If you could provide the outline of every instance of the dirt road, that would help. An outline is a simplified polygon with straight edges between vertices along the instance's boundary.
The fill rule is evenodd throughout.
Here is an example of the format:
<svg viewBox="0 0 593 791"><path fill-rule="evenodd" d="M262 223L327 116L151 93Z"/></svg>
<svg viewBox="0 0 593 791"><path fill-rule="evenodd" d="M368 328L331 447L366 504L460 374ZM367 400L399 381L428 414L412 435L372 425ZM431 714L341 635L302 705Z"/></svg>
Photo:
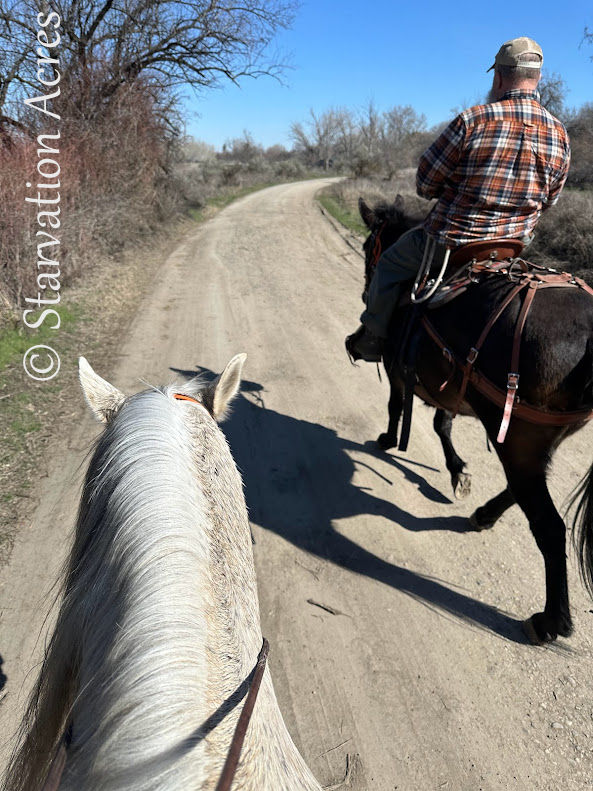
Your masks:
<svg viewBox="0 0 593 791"><path fill-rule="evenodd" d="M234 203L188 238L164 264L151 296L140 309L110 376L122 389L140 389L139 379L162 384L173 372L219 371L233 353L247 351L246 380L226 430L244 478L253 527L264 631L272 645L271 664L280 704L291 733L322 785L358 791L462 791L586 789L593 783L593 603L586 598L571 558L571 594L577 633L553 650L527 646L518 622L543 605L543 565L523 515L514 507L491 532L466 532L465 516L502 487L503 475L478 423L457 418L453 438L474 472L474 493L463 503L453 503L440 447L432 431L432 411L417 404L409 453L378 454L371 441L385 426L386 385L379 382L374 366L351 367L343 352L343 337L356 326L361 306L361 260L323 216L313 198L323 181L273 187ZM78 470L95 429L91 419L67 432L52 453L54 464L39 485L40 505L32 525L25 526L0 586L0 652L8 679L0 709L0 734L10 733L30 682L46 592L65 550L78 498ZM593 425L566 443L557 455L552 478L553 493L559 503L593 461Z"/></svg>

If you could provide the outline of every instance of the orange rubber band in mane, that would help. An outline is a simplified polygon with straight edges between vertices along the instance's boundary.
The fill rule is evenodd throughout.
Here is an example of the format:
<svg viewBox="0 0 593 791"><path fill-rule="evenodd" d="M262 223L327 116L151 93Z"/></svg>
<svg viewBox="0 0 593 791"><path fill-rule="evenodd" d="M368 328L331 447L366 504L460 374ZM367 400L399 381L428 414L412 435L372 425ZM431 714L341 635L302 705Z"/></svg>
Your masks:
<svg viewBox="0 0 593 791"><path fill-rule="evenodd" d="M203 405L202 403L195 398L192 397L187 395L178 393L174 393L173 395L173 399L193 402L198 404Z"/></svg>

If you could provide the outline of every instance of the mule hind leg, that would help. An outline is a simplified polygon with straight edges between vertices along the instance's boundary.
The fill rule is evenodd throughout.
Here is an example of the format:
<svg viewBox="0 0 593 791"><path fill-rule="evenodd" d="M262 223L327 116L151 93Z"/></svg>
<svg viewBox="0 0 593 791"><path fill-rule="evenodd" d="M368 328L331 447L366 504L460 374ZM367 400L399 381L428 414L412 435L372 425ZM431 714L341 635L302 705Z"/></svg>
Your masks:
<svg viewBox="0 0 593 791"><path fill-rule="evenodd" d="M496 443L496 449L504 467L510 492L528 520L531 531L544 560L546 596L544 610L535 614L525 622L525 630L531 642L540 643L554 641L558 635L569 636L572 632L572 621L570 613L567 577L566 546L566 527L556 508L549 492L546 477L548 466L554 451L566 433L565 429L541 427L515 421L503 445ZM509 503L503 496L499 506Z"/></svg>
<svg viewBox="0 0 593 791"><path fill-rule="evenodd" d="M546 473L554 452L567 433L566 428L535 425L513 418L504 444L495 441L500 421L500 411L484 399L474 398L472 405L486 429L505 471L508 488L477 510L474 515L482 527L487 527L490 520L496 521L515 501L528 519L531 532L544 559L546 596L544 610L536 613L525 622L525 631L531 642L539 644L555 640L558 635L568 636L573 632L569 605L566 554L566 527L554 504L547 486Z"/></svg>
<svg viewBox="0 0 593 791"><path fill-rule="evenodd" d="M543 612L536 613L525 623L526 633L532 642L541 643L552 641L559 635L567 637L572 633L572 622L569 605L566 556L566 527L553 502L548 490L545 473L528 477L511 473L509 483L517 502L529 520L530 529L543 556L545 566L546 600Z"/></svg>

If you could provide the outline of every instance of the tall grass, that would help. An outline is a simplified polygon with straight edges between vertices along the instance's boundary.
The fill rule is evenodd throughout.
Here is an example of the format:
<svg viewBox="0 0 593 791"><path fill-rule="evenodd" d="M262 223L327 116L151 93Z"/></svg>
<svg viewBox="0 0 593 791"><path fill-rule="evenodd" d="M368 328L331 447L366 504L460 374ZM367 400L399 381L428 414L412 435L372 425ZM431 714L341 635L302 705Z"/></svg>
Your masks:
<svg viewBox="0 0 593 791"><path fill-rule="evenodd" d="M536 228L535 239L528 249L528 257L534 261L558 266L582 275L587 279L593 279L593 191L565 189L557 205L544 212ZM414 170L410 168L391 181L376 179L349 179L332 185L324 191L328 210L352 230L359 231L358 198L363 197L370 206L382 202L393 202L398 193L404 197L406 209L420 220L429 211L431 203L416 196ZM337 207L333 211L330 205L331 201Z"/></svg>

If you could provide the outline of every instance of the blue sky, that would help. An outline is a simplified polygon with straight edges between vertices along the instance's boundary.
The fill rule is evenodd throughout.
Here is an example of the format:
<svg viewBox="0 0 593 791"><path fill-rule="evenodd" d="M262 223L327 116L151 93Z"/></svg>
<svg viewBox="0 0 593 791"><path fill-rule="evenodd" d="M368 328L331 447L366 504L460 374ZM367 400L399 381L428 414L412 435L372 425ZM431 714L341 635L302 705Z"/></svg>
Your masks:
<svg viewBox="0 0 593 791"><path fill-rule="evenodd" d="M288 54L293 67L286 72L283 85L268 77L208 92L186 100L187 133L218 147L227 139L241 136L246 129L264 146L280 143L290 148L289 129L292 121L305 120L311 107L318 113L335 106L361 110L371 99L381 112L393 106L409 104L426 116L430 126L450 118L452 108L471 105L484 99L492 79L486 72L502 42L525 34L537 40L544 51L544 69L561 74L569 89L567 104L574 107L593 100L593 46L582 42L585 25L593 30L593 3L587 0L525 2L502 0L498 4L467 0L446 3L441 0L365 0L304 0L291 29L278 35L275 45Z"/></svg>

